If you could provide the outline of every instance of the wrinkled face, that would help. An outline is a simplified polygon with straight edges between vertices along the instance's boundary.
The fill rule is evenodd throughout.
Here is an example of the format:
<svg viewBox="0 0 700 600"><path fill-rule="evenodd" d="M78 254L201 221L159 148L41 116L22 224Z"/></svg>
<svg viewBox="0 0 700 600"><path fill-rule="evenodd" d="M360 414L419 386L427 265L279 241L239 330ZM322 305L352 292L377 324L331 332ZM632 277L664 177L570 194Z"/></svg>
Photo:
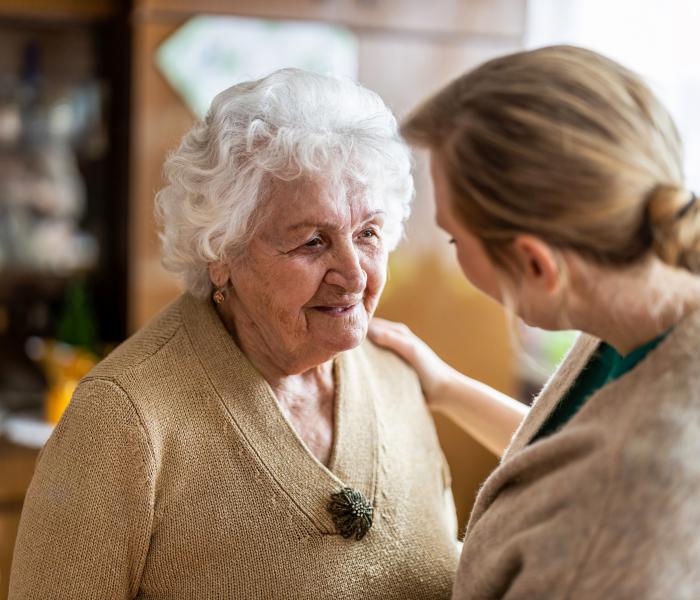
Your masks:
<svg viewBox="0 0 700 600"><path fill-rule="evenodd" d="M479 239L460 223L459 217L455 214L450 197L449 183L443 171L439 156L431 152L431 173L433 182L436 207L436 221L439 227L448 233L454 240L458 261L463 272L472 285L500 303L503 301L497 271Z"/></svg>
<svg viewBox="0 0 700 600"><path fill-rule="evenodd" d="M229 276L233 289L233 309L237 328L247 328L238 335L250 334L253 342L261 345L275 360L306 367L322 363L338 353L359 345L365 338L369 322L385 284L388 253L383 240L384 211L370 203L363 194L350 192L337 198L319 182L306 179L289 182L275 181L262 220L244 254L230 263Z"/></svg>

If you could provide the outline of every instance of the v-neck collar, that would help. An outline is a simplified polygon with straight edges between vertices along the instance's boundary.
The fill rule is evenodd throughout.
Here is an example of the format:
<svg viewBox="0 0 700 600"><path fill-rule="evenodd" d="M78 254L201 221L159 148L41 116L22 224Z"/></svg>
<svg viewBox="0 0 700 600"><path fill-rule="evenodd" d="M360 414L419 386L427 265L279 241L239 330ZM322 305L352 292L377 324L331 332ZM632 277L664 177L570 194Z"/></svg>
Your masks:
<svg viewBox="0 0 700 600"><path fill-rule="evenodd" d="M326 506L331 494L343 487L351 487L361 491L374 505L377 484L378 448L375 402L371 389L360 375L362 357L357 349L337 356L334 368L336 387L334 415L334 440L328 467L322 464L309 450L280 409L271 387L240 350L223 325L210 302L185 294L181 299L184 325L202 366L231 419L259 462L259 468L277 483L282 493L288 496L321 533L336 534L336 528Z"/></svg>

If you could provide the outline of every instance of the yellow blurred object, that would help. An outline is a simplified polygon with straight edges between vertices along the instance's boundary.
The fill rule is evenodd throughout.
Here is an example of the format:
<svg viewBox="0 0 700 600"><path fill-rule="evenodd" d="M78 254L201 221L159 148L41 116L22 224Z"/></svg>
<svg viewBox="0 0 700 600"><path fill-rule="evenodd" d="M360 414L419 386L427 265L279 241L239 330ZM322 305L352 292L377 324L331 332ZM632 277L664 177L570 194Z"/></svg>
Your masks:
<svg viewBox="0 0 700 600"><path fill-rule="evenodd" d="M49 423L57 424L68 405L79 382L98 362L98 358L93 354L83 349L63 343L51 340L41 340L33 337L31 344L31 356L41 364L47 378L49 386L45 399L44 416Z"/></svg>
<svg viewBox="0 0 700 600"><path fill-rule="evenodd" d="M63 413L67 407L77 386L78 381L74 379L66 379L57 382L50 387L46 395L44 417L49 423L56 424L60 419Z"/></svg>

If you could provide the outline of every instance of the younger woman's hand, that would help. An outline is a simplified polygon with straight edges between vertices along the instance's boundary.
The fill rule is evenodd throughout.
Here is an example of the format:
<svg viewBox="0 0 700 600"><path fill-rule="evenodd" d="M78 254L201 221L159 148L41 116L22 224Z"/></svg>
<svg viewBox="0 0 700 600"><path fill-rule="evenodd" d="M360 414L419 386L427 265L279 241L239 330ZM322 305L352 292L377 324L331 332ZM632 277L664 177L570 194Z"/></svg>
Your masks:
<svg viewBox="0 0 700 600"><path fill-rule="evenodd" d="M442 361L425 343L412 333L405 325L375 318L370 324L369 337L376 343L394 351L411 365L419 376L425 397L432 410L441 412L453 420L457 425L498 456L503 454L518 427L527 414L528 409L525 405L485 384L463 375Z"/></svg>
<svg viewBox="0 0 700 600"><path fill-rule="evenodd" d="M448 379L452 369L424 342L419 338L404 324L394 322L379 318L374 318L370 324L368 333L371 340L377 344L392 350L410 364L418 374L424 394L428 403L433 403L439 398L440 390Z"/></svg>

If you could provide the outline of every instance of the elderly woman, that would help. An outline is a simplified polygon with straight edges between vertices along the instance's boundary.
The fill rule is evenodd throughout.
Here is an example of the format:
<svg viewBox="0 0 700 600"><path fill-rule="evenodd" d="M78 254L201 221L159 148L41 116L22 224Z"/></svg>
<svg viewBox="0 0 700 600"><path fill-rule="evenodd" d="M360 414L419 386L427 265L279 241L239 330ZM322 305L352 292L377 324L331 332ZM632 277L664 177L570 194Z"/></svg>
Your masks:
<svg viewBox="0 0 700 600"><path fill-rule="evenodd" d="M413 190L408 150L399 137L394 118L376 95L351 82L285 69L260 80L234 86L216 97L204 122L195 125L166 164L168 184L156 197L166 266L183 277L188 291L103 361L82 383L42 454L24 506L11 579L10 598L147 598L151 599L258 598L449 598L457 560L456 531L445 464L415 373L397 357L364 341L367 328L385 282L388 253L399 240Z"/></svg>

